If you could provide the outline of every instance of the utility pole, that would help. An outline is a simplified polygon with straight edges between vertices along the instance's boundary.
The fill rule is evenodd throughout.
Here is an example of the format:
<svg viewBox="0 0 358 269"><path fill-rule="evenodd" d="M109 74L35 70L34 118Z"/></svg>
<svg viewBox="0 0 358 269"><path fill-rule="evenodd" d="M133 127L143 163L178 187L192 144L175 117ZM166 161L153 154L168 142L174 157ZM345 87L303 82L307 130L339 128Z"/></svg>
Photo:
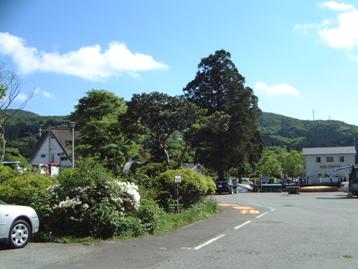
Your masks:
<svg viewBox="0 0 358 269"><path fill-rule="evenodd" d="M72 168L76 167L75 166L75 122L70 122L70 123L72 130Z"/></svg>

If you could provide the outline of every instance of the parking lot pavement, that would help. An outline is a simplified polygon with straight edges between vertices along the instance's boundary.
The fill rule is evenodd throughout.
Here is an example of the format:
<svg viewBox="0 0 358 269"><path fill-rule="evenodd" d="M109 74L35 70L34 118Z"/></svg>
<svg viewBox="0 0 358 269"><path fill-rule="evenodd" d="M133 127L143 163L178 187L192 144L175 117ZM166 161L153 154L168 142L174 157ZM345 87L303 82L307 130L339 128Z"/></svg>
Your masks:
<svg viewBox="0 0 358 269"><path fill-rule="evenodd" d="M44 243L29 243L25 248L21 249L10 249L3 245L0 246L0 269L20 269L27 268L25 269L45 268L49 265L59 263L70 260L75 257L79 257L93 252L96 248L96 246L87 246L79 244L66 244Z"/></svg>
<svg viewBox="0 0 358 269"><path fill-rule="evenodd" d="M43 269L82 268L90 269L99 268L152 268L159 269L174 268L178 269L199 268L244 268L307 269L326 268L330 269L343 268L358 269L358 240L354 235L358 233L357 203L358 199L348 199L345 193L304 193L297 195L289 195L285 193L247 193L241 194L215 196L224 212L206 220L189 225L171 233L156 237L149 237L126 240L103 241L93 246L46 244L31 244L23 250L0 250L0 268L8 269L17 268Z"/></svg>
<svg viewBox="0 0 358 269"><path fill-rule="evenodd" d="M222 209L222 213L212 217L207 220L198 222L187 226L168 234L156 237L149 237L126 240L116 240L102 241L92 246L87 246L75 244L31 243L23 249L16 250L4 249L0 249L0 269L6 269L25 268L29 269L50 268L129 268L145 268L150 265L153 266L179 253L183 254L188 251L191 251L205 244L213 238L223 234L263 213L267 209L256 206L252 206L246 203L241 203L233 197L239 198L237 195L232 195L229 203L221 202L220 206Z"/></svg>

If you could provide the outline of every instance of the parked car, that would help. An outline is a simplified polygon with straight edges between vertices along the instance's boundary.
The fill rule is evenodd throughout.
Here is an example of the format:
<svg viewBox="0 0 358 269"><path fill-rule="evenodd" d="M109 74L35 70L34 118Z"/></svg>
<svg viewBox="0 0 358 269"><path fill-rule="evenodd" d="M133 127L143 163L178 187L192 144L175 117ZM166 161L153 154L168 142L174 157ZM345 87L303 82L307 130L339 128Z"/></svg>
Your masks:
<svg viewBox="0 0 358 269"><path fill-rule="evenodd" d="M6 162L2 162L1 165L9 167L14 170L20 173L22 173L26 170L20 166L20 162L18 161L4 161Z"/></svg>
<svg viewBox="0 0 358 269"><path fill-rule="evenodd" d="M243 184L251 186L251 191L256 192L258 191L258 187L257 184L250 180L251 179L246 178L242 178L240 181L240 184Z"/></svg>
<svg viewBox="0 0 358 269"><path fill-rule="evenodd" d="M226 192L230 194L232 194L236 191L236 187L232 179L220 179L222 180L217 180L216 183L217 189L217 193L222 194L220 193Z"/></svg>
<svg viewBox="0 0 358 269"><path fill-rule="evenodd" d="M21 248L26 246L31 238L39 229L39 219L37 214L33 208L25 206L9 205L4 204L0 204L0 240L5 242L13 248Z"/></svg>

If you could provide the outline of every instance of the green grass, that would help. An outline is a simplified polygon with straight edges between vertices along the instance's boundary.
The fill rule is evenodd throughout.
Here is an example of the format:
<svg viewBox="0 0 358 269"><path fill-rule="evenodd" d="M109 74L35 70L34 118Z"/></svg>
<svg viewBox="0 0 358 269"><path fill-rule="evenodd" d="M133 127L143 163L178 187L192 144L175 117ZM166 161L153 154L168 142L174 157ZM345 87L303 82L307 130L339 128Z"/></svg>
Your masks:
<svg viewBox="0 0 358 269"><path fill-rule="evenodd" d="M155 233L156 235L166 233L175 230L179 228L207 218L220 212L219 208L216 201L212 199L207 200L199 203L195 205L191 208L184 210L179 213L165 213L162 219L162 221Z"/></svg>
<svg viewBox="0 0 358 269"><path fill-rule="evenodd" d="M178 213L164 213L153 235L158 235L174 231L182 227L196 222L202 220L208 219L209 217L218 213L221 211L218 206L216 201L212 199L205 199L207 200L198 203L188 209L185 209ZM55 236L51 234L39 232L34 239L38 242L50 242L66 244L76 244L93 245L98 241L103 239L89 236L89 237L60 236ZM127 236L114 237L117 239L123 240L130 239L137 236ZM153 236L150 234L142 234L138 237Z"/></svg>

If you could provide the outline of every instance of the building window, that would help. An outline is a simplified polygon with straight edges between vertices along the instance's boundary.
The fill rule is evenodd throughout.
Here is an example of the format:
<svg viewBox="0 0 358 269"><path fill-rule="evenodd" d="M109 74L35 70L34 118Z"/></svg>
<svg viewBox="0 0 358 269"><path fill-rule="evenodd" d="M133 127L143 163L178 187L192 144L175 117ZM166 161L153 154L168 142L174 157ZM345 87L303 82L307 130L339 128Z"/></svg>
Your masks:
<svg viewBox="0 0 358 269"><path fill-rule="evenodd" d="M69 159L66 157L61 157L60 160L63 161L67 161Z"/></svg>
<svg viewBox="0 0 358 269"><path fill-rule="evenodd" d="M339 158L339 162L343 162L342 163L346 160L344 160L344 156L340 156Z"/></svg>
<svg viewBox="0 0 358 269"><path fill-rule="evenodd" d="M41 158L46 158L46 154L41 154Z"/></svg>
<svg viewBox="0 0 358 269"><path fill-rule="evenodd" d="M328 157L326 157L326 162L334 162L334 157L330 156Z"/></svg>
<svg viewBox="0 0 358 269"><path fill-rule="evenodd" d="M316 163L321 163L321 157L316 157Z"/></svg>

